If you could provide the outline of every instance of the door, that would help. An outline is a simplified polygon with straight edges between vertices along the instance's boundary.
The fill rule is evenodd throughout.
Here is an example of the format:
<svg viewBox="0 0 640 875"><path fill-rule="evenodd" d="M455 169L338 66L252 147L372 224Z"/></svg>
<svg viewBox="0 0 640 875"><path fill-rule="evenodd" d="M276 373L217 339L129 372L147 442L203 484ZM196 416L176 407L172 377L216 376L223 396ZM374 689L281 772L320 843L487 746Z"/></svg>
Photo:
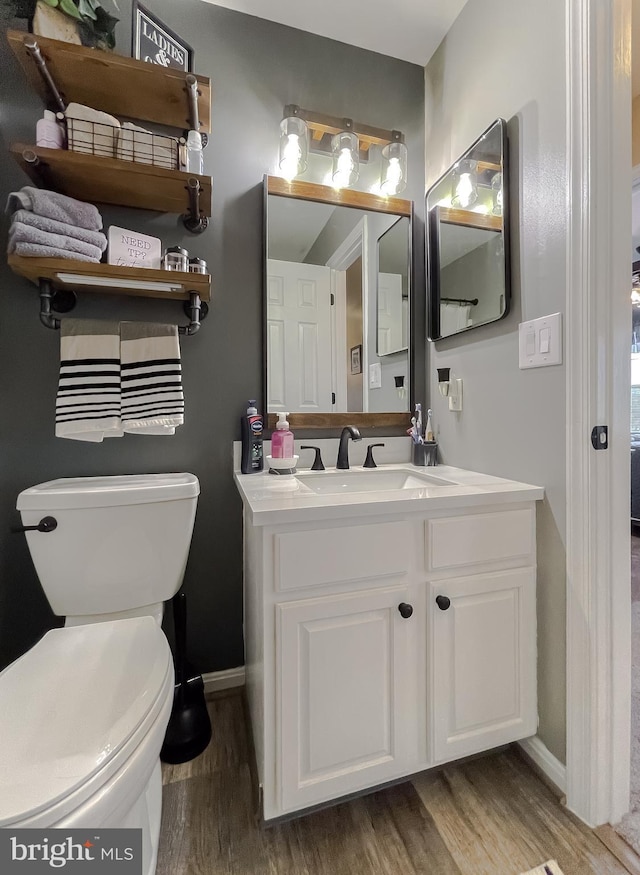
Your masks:
<svg viewBox="0 0 640 875"><path fill-rule="evenodd" d="M431 619L430 649L431 679L431 716L434 763L444 762L533 735L537 732L535 568L523 568L512 570L431 582L429 612Z"/></svg>
<svg viewBox="0 0 640 875"><path fill-rule="evenodd" d="M267 291L267 359L268 363L267 410L272 413L281 411L315 413L333 411L331 378L332 368L331 335L331 293L329 268L315 265L293 263L269 259Z"/></svg>
<svg viewBox="0 0 640 875"><path fill-rule="evenodd" d="M402 276L398 274L385 273L379 272L378 277L377 302L377 355L381 356L396 352L407 347L406 331L403 332L403 325L405 321L407 308L402 296Z"/></svg>
<svg viewBox="0 0 640 875"><path fill-rule="evenodd" d="M416 614L403 619L398 606L408 604L407 586L277 604L277 643L279 735L277 771L280 777L282 812L312 805L405 774L417 763L417 680Z"/></svg>

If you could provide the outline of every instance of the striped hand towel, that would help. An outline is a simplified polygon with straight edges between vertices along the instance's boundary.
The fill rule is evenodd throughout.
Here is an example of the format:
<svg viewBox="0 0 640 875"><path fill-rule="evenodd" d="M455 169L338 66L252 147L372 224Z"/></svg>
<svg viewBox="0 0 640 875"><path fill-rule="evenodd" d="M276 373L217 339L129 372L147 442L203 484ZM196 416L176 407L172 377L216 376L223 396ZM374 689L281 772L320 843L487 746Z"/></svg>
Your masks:
<svg viewBox="0 0 640 875"><path fill-rule="evenodd" d="M125 432L145 434L174 434L175 428L184 423L184 401L181 378L180 347L176 325L125 322L120 325L121 386L122 390L122 425Z"/></svg>
<svg viewBox="0 0 640 875"><path fill-rule="evenodd" d="M120 347L119 323L91 320L63 319L61 325L61 355L59 383L56 404L56 420L55 433L57 437L96 442L101 442L105 436L123 436L120 418Z"/></svg>

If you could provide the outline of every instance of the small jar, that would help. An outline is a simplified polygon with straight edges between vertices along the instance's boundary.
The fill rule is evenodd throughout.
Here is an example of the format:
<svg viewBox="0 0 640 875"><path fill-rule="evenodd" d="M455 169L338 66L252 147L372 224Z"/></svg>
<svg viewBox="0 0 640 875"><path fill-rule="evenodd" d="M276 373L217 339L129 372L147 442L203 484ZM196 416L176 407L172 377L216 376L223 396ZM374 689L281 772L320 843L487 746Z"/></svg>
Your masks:
<svg viewBox="0 0 640 875"><path fill-rule="evenodd" d="M165 249L163 257L163 269L174 271L188 272L189 268L189 254L187 250L179 246L173 246Z"/></svg>
<svg viewBox="0 0 640 875"><path fill-rule="evenodd" d="M203 274L207 274L207 264L205 260L198 257L194 257L189 260L189 266L188 268L189 272Z"/></svg>

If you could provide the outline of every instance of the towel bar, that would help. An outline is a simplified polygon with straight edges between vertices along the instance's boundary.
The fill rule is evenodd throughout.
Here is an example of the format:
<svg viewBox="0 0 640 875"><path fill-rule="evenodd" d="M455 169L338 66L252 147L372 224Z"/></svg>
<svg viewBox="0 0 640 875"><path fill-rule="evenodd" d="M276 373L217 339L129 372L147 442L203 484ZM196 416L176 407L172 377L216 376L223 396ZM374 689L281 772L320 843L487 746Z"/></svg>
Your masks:
<svg viewBox="0 0 640 875"><path fill-rule="evenodd" d="M39 282L40 306L40 320L45 327L56 330L60 329L61 321L52 314L52 310L63 313L68 312L74 308L77 300L76 294L72 291L61 289L54 289L52 282L48 279L42 277ZM183 302L183 310L190 320L188 325L178 325L178 331L180 335L189 336L196 334L200 327L202 320L206 318L209 309L206 302L202 302L198 293L191 291L190 300Z"/></svg>

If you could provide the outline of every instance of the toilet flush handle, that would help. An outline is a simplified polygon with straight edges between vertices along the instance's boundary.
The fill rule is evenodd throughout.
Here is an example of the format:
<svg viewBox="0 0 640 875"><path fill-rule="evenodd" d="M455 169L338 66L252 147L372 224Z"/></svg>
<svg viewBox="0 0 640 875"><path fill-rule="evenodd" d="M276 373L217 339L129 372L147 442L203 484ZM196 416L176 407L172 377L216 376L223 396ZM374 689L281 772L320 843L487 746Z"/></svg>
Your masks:
<svg viewBox="0 0 640 875"><path fill-rule="evenodd" d="M57 521L54 517L46 516L40 520L40 521L37 525L27 526L15 526L11 528L11 533L19 533L29 531L37 531L46 533L51 532L57 528Z"/></svg>

